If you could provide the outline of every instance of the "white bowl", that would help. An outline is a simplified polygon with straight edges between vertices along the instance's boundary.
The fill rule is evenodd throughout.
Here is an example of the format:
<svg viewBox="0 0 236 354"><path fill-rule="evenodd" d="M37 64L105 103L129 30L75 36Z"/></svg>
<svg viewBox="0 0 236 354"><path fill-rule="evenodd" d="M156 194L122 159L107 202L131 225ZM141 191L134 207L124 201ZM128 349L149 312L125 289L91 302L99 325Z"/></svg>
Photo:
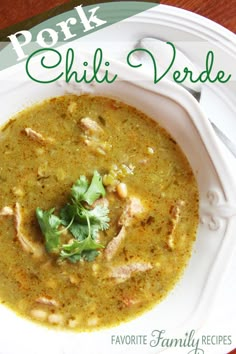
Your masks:
<svg viewBox="0 0 236 354"><path fill-rule="evenodd" d="M184 329L196 329L200 327L212 303L216 290L222 278L227 261L235 244L236 220L236 195L231 192L236 190L236 186L230 166L226 163L207 118L203 115L197 102L183 89L174 84L163 80L156 85L150 82L145 81L145 77L116 62L112 62L113 73L117 73L120 79L112 84L67 84L62 81L49 84L39 84L32 81L27 77L22 65L16 66L1 73L0 79L1 83L0 93L1 107L0 125L4 123L15 113L34 103L50 97L72 93L80 94L86 92L97 95L103 95L116 98L133 106L144 112L158 122L171 133L186 155L191 165L197 180L200 193L200 222L197 238L191 259L181 280L167 298L159 304L151 311L132 321L115 328L91 333L73 333L50 330L20 318L4 307L0 306L0 347L3 353L33 354L46 353L57 354L61 353L74 354L78 352L82 354L145 353L153 353L153 349L149 344L154 329L165 330L175 333ZM147 335L148 344L144 345L122 346L111 344L111 335ZM159 348L155 348L155 353L159 352ZM84 53L86 58L91 56ZM46 77L43 72L41 78Z"/></svg>

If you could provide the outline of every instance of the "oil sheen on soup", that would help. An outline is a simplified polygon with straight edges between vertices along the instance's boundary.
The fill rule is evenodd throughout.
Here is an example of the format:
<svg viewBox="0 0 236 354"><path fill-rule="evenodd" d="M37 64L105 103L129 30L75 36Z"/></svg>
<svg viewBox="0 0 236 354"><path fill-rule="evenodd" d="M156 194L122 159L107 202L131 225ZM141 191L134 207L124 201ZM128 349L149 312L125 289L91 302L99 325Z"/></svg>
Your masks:
<svg viewBox="0 0 236 354"><path fill-rule="evenodd" d="M189 163L178 145L166 131L143 113L123 103L106 97L66 95L48 100L20 112L2 128L0 138L1 167L0 172L0 219L1 223L0 272L0 301L19 315L47 326L80 331L90 331L117 325L135 318L150 309L164 299L180 278L190 257L198 225L198 191L196 181Z"/></svg>

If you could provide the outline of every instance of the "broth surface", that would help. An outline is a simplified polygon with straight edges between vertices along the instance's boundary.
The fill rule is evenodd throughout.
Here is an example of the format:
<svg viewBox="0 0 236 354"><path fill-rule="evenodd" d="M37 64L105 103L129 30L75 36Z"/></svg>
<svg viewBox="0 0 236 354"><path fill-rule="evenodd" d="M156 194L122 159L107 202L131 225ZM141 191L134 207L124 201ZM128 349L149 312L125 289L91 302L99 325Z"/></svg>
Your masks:
<svg viewBox="0 0 236 354"><path fill-rule="evenodd" d="M198 223L198 189L191 167L177 144L165 130L144 114L125 104L105 97L67 95L45 101L21 112L4 126L0 133L0 207L1 237L0 258L0 301L21 315L46 325L83 331L87 331L112 326L132 319L148 310L165 298L181 276L190 258ZM61 262L53 255L47 253L44 247L44 239L35 215L37 206L45 210L56 207L56 211L68 202L71 186L83 174L90 180L95 170L101 174L106 188L106 199L109 204L110 227L99 234L99 240L105 247L93 262L81 261L74 264L67 261ZM114 254L109 256L107 246L122 230L124 234ZM132 215L126 210L135 200L141 209ZM27 241L35 247L35 253L27 252ZM95 123L93 129L86 127L86 118ZM129 219L126 227L122 221L122 217ZM21 220L16 219L17 211Z"/></svg>

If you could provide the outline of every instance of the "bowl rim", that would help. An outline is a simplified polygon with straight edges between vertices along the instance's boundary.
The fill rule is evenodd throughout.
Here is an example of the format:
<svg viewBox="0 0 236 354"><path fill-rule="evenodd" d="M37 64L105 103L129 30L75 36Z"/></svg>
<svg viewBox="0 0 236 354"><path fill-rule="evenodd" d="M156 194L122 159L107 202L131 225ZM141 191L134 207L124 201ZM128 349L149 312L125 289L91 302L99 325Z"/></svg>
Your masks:
<svg viewBox="0 0 236 354"><path fill-rule="evenodd" d="M160 82L155 86L148 80L144 74L132 72L125 66L117 61L111 61L114 72L118 73L121 82L126 82L132 85L153 93L169 98L183 108L191 118L194 125L199 134L217 174L222 186L224 193L225 201L234 207L236 204L236 195L232 193L232 189L236 191L236 185L232 170L224 158L223 153L218 144L218 142L207 118L195 99L183 88L174 83L164 80ZM232 256L234 251L234 247L232 247L233 234L236 232L236 213L229 218L227 234L225 235L220 252L208 278L209 283L204 291L201 301L198 305L201 309L201 314L196 315L197 309L194 314L191 314L192 318L188 323L188 326L197 321L196 316L201 317L203 312L204 314L209 311L209 300L216 291L216 283L218 289L223 280L222 267L222 262L225 258L225 254ZM86 93L86 90L92 88L93 90L93 85L88 85L88 87L81 85L81 91ZM219 269L222 275L219 283ZM16 71L21 70L19 65L16 69ZM14 70L11 73L15 75ZM227 271L225 267L224 272ZM206 144L206 139L208 140Z"/></svg>

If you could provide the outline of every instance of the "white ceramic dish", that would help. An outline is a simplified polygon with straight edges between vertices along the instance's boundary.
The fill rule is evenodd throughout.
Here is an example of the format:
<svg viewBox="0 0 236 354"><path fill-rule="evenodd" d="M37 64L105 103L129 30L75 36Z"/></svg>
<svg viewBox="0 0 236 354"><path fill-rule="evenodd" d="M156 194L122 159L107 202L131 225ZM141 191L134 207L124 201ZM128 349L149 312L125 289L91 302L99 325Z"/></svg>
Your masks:
<svg viewBox="0 0 236 354"><path fill-rule="evenodd" d="M235 115L236 99L236 70L235 66L236 54L236 35L218 24L206 18L182 9L165 5L159 5L140 14L91 34L78 40L79 45L89 48L96 48L98 43L101 45L107 55L124 62L129 51L134 48L140 39L144 37L157 37L165 41L172 42L178 48L184 52L191 61L197 66L200 71L205 68L205 58L208 51L211 50L215 53L214 66L214 71L219 70L224 70L226 74L232 73L232 78L228 84L210 83L206 82L203 86L202 98L200 104L205 113L234 141L236 141L236 121Z"/></svg>
<svg viewBox="0 0 236 354"><path fill-rule="evenodd" d="M34 103L49 97L60 95L71 92L82 93L86 92L114 97L140 109L158 122L169 131L183 149L192 166L198 182L200 194L200 223L197 239L191 260L182 279L165 300L150 312L128 323L112 329L86 334L77 334L53 331L36 325L17 317L6 308L0 306L0 328L1 334L0 347L3 354L14 354L17 348L17 354L35 354L44 353L59 354L63 353L72 354L79 352L83 354L143 353L147 354L159 352L158 348L152 348L148 346L115 346L111 344L111 335L147 335L150 341L152 331L158 328L176 332L185 328L199 328L211 304L226 258L231 253L232 247L235 243L236 221L236 196L231 192L236 189L236 184L227 162L226 162L209 123L195 100L183 89L171 83L164 81L155 86L142 75L137 74L117 62L112 62L113 73L118 73L121 80L109 85L93 84L89 85L69 84L58 82L47 85L40 85L28 79L23 73L21 64L1 74L1 125L16 112ZM14 343L11 339L14 332ZM18 80L14 81L15 76Z"/></svg>

